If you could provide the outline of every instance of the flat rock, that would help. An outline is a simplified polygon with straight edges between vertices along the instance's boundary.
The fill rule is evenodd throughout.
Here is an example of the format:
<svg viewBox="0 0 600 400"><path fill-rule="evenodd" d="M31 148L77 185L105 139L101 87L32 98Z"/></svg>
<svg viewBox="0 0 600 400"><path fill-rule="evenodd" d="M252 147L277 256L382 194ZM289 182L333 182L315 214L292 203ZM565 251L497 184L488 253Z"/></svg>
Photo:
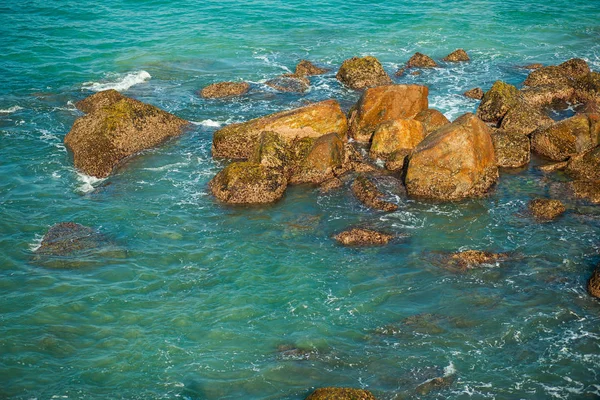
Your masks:
<svg viewBox="0 0 600 400"><path fill-rule="evenodd" d="M245 82L218 82L210 85L204 88L200 92L200 96L204 98L210 98L208 99L231 97L243 95L249 91L250 87L249 83Z"/></svg>
<svg viewBox="0 0 600 400"><path fill-rule="evenodd" d="M380 124L376 130L373 136L370 149L370 157L373 159L379 158L385 160L394 152L404 152L407 154L413 149L425 138L426 134L425 127L421 122L411 119L399 119Z"/></svg>
<svg viewBox="0 0 600 400"><path fill-rule="evenodd" d="M303 93L307 91L310 87L310 83L308 79L304 76L300 76L295 74L285 74L268 81L264 84L270 87L281 92L290 92Z"/></svg>
<svg viewBox="0 0 600 400"><path fill-rule="evenodd" d="M442 127L426 137L415 149L409 158L408 166L405 179L406 188L410 196L444 200L456 200L464 198L482 196L494 185L498 178L497 161L489 128L475 115L469 113L462 116L452 123Z"/></svg>
<svg viewBox="0 0 600 400"><path fill-rule="evenodd" d="M365 246L386 245L393 237L393 235L366 229L354 228L348 231L344 231L334 236L334 239L345 246Z"/></svg>
<svg viewBox="0 0 600 400"><path fill-rule="evenodd" d="M415 68L413 67L422 68L433 68L439 65L430 57L419 52L417 52L407 61L406 66L408 68Z"/></svg>
<svg viewBox="0 0 600 400"><path fill-rule="evenodd" d="M549 221L554 219L560 215L565 212L565 207L561 201L553 199L546 199L538 198L533 200L528 203L528 208L531 213L539 220L544 221Z"/></svg>
<svg viewBox="0 0 600 400"><path fill-rule="evenodd" d="M490 89L490 90L485 93L477 110L477 116L485 122L498 124L510 109L518 105L523 101L518 89L514 86L501 81L496 81Z"/></svg>
<svg viewBox="0 0 600 400"><path fill-rule="evenodd" d="M363 176L358 176L352 184L352 191L356 198L368 207L379 210L388 212L397 210L398 206L396 204L383 200L384 195L371 180Z"/></svg>
<svg viewBox="0 0 600 400"><path fill-rule="evenodd" d="M413 118L420 112L428 109L428 87L417 85L386 85L365 90L358 102L350 113L350 120L349 135L357 141L362 142L369 142L375 131L381 123L396 120Z"/></svg>
<svg viewBox="0 0 600 400"><path fill-rule="evenodd" d="M311 76L325 74L329 69L321 68L316 66L311 62L307 60L301 60L297 65L295 69L295 75L298 76L304 76L302 77Z"/></svg>
<svg viewBox="0 0 600 400"><path fill-rule="evenodd" d="M464 96L470 98L478 100L480 100L484 97L484 93L482 89L478 87L471 89L464 92Z"/></svg>
<svg viewBox="0 0 600 400"><path fill-rule="evenodd" d="M380 62L375 57L369 56L360 58L356 57L345 60L336 75L336 78L345 85L353 89L361 90L372 87L391 84L392 80L383 68Z"/></svg>
<svg viewBox="0 0 600 400"><path fill-rule="evenodd" d="M491 135L492 139L498 166L506 168L514 168L526 166L530 161L530 142L528 137L521 134L508 132L500 130L496 130Z"/></svg>
<svg viewBox="0 0 600 400"><path fill-rule="evenodd" d="M475 250L467 250L451 254L447 259L445 268L455 272L465 272L469 270L475 269L485 264L491 265L492 264L496 264L497 262L506 258L506 254Z"/></svg>
<svg viewBox="0 0 600 400"><path fill-rule="evenodd" d="M463 62L470 61L470 59L468 55L464 49L457 49L443 58L443 61L450 62Z"/></svg>
<svg viewBox="0 0 600 400"><path fill-rule="evenodd" d="M350 388L327 387L325 388L319 388L312 392L305 400L376 400L372 393L367 390Z"/></svg>

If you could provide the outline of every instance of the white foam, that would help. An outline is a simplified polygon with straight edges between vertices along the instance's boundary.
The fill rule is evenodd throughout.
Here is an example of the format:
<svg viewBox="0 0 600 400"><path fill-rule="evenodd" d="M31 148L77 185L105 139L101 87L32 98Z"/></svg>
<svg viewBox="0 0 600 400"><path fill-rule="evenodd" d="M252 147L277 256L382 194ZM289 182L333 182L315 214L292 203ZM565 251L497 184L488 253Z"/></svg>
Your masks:
<svg viewBox="0 0 600 400"><path fill-rule="evenodd" d="M77 171L77 178L81 185L77 189L78 193L86 194L92 192L96 187L98 183L102 182L107 178L98 178L91 176L85 174Z"/></svg>
<svg viewBox="0 0 600 400"><path fill-rule="evenodd" d="M83 88L88 90L97 92L105 90L113 89L119 91L124 91L137 84L143 83L151 79L151 75L143 70L129 73L123 76L118 76L116 81L110 82L87 82L82 85Z"/></svg>
<svg viewBox="0 0 600 400"><path fill-rule="evenodd" d="M213 127L219 127L225 124L227 122L223 122L215 121L211 119L206 119L208 120L198 121L189 121L194 125L198 126Z"/></svg>
<svg viewBox="0 0 600 400"><path fill-rule="evenodd" d="M19 106L13 106L7 109L0 109L0 114L8 114L13 113L17 111L22 110L23 108Z"/></svg>
<svg viewBox="0 0 600 400"><path fill-rule="evenodd" d="M452 361L450 361L450 364L444 368L444 376L446 377L454 375L457 371Z"/></svg>
<svg viewBox="0 0 600 400"><path fill-rule="evenodd" d="M42 239L43 241L43 236L38 234L36 234L32 243L29 244L29 248L31 252L35 252L41 247Z"/></svg>

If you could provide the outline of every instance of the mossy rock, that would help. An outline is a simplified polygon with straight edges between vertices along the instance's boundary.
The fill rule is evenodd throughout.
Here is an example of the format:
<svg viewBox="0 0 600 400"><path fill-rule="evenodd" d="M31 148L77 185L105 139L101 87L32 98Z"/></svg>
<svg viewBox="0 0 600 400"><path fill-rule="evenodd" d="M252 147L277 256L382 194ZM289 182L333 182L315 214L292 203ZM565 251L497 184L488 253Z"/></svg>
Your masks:
<svg viewBox="0 0 600 400"><path fill-rule="evenodd" d="M251 162L263 165L268 168L274 168L282 171L287 168L292 158L287 144L279 134L275 132L262 132L259 137L253 153L249 160Z"/></svg>
<svg viewBox="0 0 600 400"><path fill-rule="evenodd" d="M522 101L521 95L516 87L502 81L496 81L489 90L485 93L477 110L477 115L482 121L498 124L501 120L511 108L518 106Z"/></svg>
<svg viewBox="0 0 600 400"><path fill-rule="evenodd" d="M540 109L527 104L519 104L508 111L503 118L501 123L500 128L507 132L524 135L528 135L537 129L547 127L553 124L555 122L540 110Z"/></svg>
<svg viewBox="0 0 600 400"><path fill-rule="evenodd" d="M218 82L209 85L201 90L199 94L201 97L210 99L232 97L236 96L240 96L248 92L250 88L249 83L245 82Z"/></svg>
<svg viewBox="0 0 600 400"><path fill-rule="evenodd" d="M524 85L532 87L537 86L566 84L570 85L574 84L576 80L584 77L590 73L589 66L585 60L574 58L563 63L557 66L550 66L539 68L531 72L524 82Z"/></svg>
<svg viewBox="0 0 600 400"><path fill-rule="evenodd" d="M585 181L600 181L600 147L595 147L595 148L587 152L579 154L570 158L566 166L566 171L572 178Z"/></svg>
<svg viewBox="0 0 600 400"><path fill-rule="evenodd" d="M344 153L345 149L344 144L337 134L332 133L313 140L309 147L308 141L301 142L296 143L298 147L292 150L294 154L295 163L292 167L290 182L292 184L308 183L319 184L329 179L333 178L337 169L341 168L345 158Z"/></svg>
<svg viewBox="0 0 600 400"><path fill-rule="evenodd" d="M597 117L584 114L578 114L568 119L561 121L543 129L539 129L532 133L531 138L531 147L534 152L555 161L563 161L574 155L584 152L593 148L599 144L600 123L597 122Z"/></svg>
<svg viewBox="0 0 600 400"><path fill-rule="evenodd" d="M356 57L345 60L336 75L336 78L345 85L353 89L362 90L369 87L392 84L392 80L383 68L380 62L375 57L369 56L360 58Z"/></svg>
<svg viewBox="0 0 600 400"><path fill-rule="evenodd" d="M511 168L518 168L527 165L530 161L530 142L527 136L517 133L508 132L501 130L496 130L491 135L494 147L498 167Z"/></svg>

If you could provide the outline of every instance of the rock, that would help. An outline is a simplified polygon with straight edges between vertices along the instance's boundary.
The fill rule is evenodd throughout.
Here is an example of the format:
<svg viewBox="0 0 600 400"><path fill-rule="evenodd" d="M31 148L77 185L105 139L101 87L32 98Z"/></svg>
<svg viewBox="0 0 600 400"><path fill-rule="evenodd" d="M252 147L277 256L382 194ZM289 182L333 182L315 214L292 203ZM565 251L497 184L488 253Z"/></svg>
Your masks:
<svg viewBox="0 0 600 400"><path fill-rule="evenodd" d="M453 383L455 379L454 375L448 375L450 376L438 377L434 378L423 383L416 387L415 392L419 395L424 396L428 394L433 391L440 390L449 387Z"/></svg>
<svg viewBox="0 0 600 400"><path fill-rule="evenodd" d="M501 81L496 81L493 85L490 90L485 93L479 106L477 112L477 116L483 121L497 124L511 108L519 105L522 101L521 95L516 87Z"/></svg>
<svg viewBox="0 0 600 400"><path fill-rule="evenodd" d="M568 162L566 161L562 162L554 163L543 165L538 167L539 170L546 173L550 172L554 172L566 168Z"/></svg>
<svg viewBox="0 0 600 400"><path fill-rule="evenodd" d="M306 106L269 115L241 123L232 124L224 127L214 133L212 151L213 157L239 159L246 159L250 157L260 134L264 131L269 131L277 133L288 143L297 138L315 138L330 133L336 133L344 138L347 130L347 120L338 103L334 100L328 100Z"/></svg>
<svg viewBox="0 0 600 400"><path fill-rule="evenodd" d="M349 133L351 137L360 142L369 142L373 134L379 125L384 122L402 119L410 119L428 108L428 87L417 85L386 85L365 90L355 108L350 114Z"/></svg>
<svg viewBox="0 0 600 400"><path fill-rule="evenodd" d="M278 77L265 82L265 85L282 92L291 92L304 93L310 86L309 80L305 77L292 74L285 74Z"/></svg>
<svg viewBox="0 0 600 400"><path fill-rule="evenodd" d="M425 138L415 149L409 159L405 182L409 196L446 200L455 200L470 197L476 197L485 194L498 179L497 163L492 140L489 129L481 120L471 113L467 113L452 123L441 128Z"/></svg>
<svg viewBox="0 0 600 400"><path fill-rule="evenodd" d="M600 105L598 101L592 100L579 105L575 108L575 109L577 113L590 114L600 114Z"/></svg>
<svg viewBox="0 0 600 400"><path fill-rule="evenodd" d="M98 92L82 100L75 103L76 108L85 113L91 113L95 111L104 107L107 107L125 98L125 97L117 91L113 89L109 89L104 91Z"/></svg>
<svg viewBox="0 0 600 400"><path fill-rule="evenodd" d="M551 85L531 87L527 87L521 90L520 92L524 102L535 108L550 106L560 102L570 102L574 99L576 91L572 86L561 84L556 85Z"/></svg>
<svg viewBox="0 0 600 400"><path fill-rule="evenodd" d="M539 129L532 133L531 138L531 146L533 151L550 159L556 161L563 161L574 155L588 150L598 145L598 137L600 133L600 123L598 123L599 116L594 114L578 114L572 117L554 124L548 127Z"/></svg>
<svg viewBox="0 0 600 400"><path fill-rule="evenodd" d="M287 186L287 181L284 174L280 171L266 167L258 163L246 162L234 162L218 173L209 183L209 187L211 191L216 198L223 202L231 204L253 204L274 202L282 197Z"/></svg>
<svg viewBox="0 0 600 400"><path fill-rule="evenodd" d="M342 166L344 159L344 144L337 134L331 133L315 139L306 157L298 156L297 165L293 167L290 179L290 184L312 183L318 184L334 177L334 171ZM304 153L305 149L300 152Z"/></svg>
<svg viewBox="0 0 600 400"><path fill-rule="evenodd" d="M342 187L343 183L339 178L335 177L325 181L319 186L319 190L323 193L327 193L334 190Z"/></svg>
<svg viewBox="0 0 600 400"><path fill-rule="evenodd" d="M537 69L544 67L543 64L539 63L532 63L521 67L524 69L534 70Z"/></svg>
<svg viewBox="0 0 600 400"><path fill-rule="evenodd" d="M513 168L522 167L528 164L530 160L530 142L528 137L520 134L498 130L492 133L492 139L498 167Z"/></svg>
<svg viewBox="0 0 600 400"><path fill-rule="evenodd" d="M600 182L596 181L573 181L568 184L569 187L575 196L575 197L583 199L588 201L594 204L600 204Z"/></svg>
<svg viewBox="0 0 600 400"><path fill-rule="evenodd" d="M457 272L464 272L478 267L484 264L494 264L503 259L506 258L506 254L496 253L474 250L467 250L452 254L448 259L445 268Z"/></svg>
<svg viewBox="0 0 600 400"><path fill-rule="evenodd" d="M409 153L402 151L397 151L389 155L385 163L385 168L390 171L398 171L403 169L407 158Z"/></svg>
<svg viewBox="0 0 600 400"><path fill-rule="evenodd" d="M508 111L502 120L499 128L511 133L524 135L528 135L537 129L547 127L553 124L554 122L551 118L544 114L538 109L526 104L521 104L521 105L514 107Z"/></svg>
<svg viewBox="0 0 600 400"><path fill-rule="evenodd" d="M369 56L360 58L356 57L345 60L336 75L336 78L345 85L353 89L361 90L370 87L393 84L391 79L384 70L380 62L375 57Z"/></svg>
<svg viewBox="0 0 600 400"><path fill-rule="evenodd" d="M410 74L410 75L415 76L417 76L422 75L422 71L418 71L418 70L416 71L412 71Z"/></svg>
<svg viewBox="0 0 600 400"><path fill-rule="evenodd" d="M588 282L587 287L589 294L594 297L599 298L600 298L600 268L598 267L597 266L593 273Z"/></svg>
<svg viewBox="0 0 600 400"><path fill-rule="evenodd" d="M204 88L200 92L200 96L204 98L210 98L208 99L230 97L243 95L249 91L250 87L249 83L245 82L217 82L219 83L214 83Z"/></svg>
<svg viewBox="0 0 600 400"><path fill-rule="evenodd" d="M574 85L576 90L575 95L578 101L584 103L588 103L592 102L597 104L600 100L600 73L596 72L591 72L583 77L579 78Z"/></svg>
<svg viewBox="0 0 600 400"><path fill-rule="evenodd" d="M97 248L103 244L106 240L97 232L92 228L79 224L71 222L64 222L53 225L44 236L40 246L35 252L37 255L58 256L71 256L79 252Z"/></svg>
<svg viewBox="0 0 600 400"><path fill-rule="evenodd" d="M576 80L585 76L590 73L589 67L585 61L581 59L574 58L563 63L557 66L548 66L537 69L530 73L524 82L524 86L535 86L552 85L565 84L570 85Z"/></svg>
<svg viewBox="0 0 600 400"><path fill-rule="evenodd" d="M571 157L566 165L566 172L573 178L577 180L590 181L600 181L600 147L595 147L594 149Z"/></svg>
<svg viewBox="0 0 600 400"><path fill-rule="evenodd" d="M450 62L463 62L470 61L470 59L468 55L465 50L461 49L457 49L445 57L444 56L443 61Z"/></svg>
<svg viewBox="0 0 600 400"><path fill-rule="evenodd" d="M382 200L383 195L372 181L363 176L358 176L352 185L352 191L356 198L368 207L384 211L395 211L399 208L396 204Z"/></svg>
<svg viewBox="0 0 600 400"><path fill-rule="evenodd" d="M320 68L316 66L308 60L301 60L297 65L295 69L295 75L305 77L307 76L320 75L328 72L328 69Z"/></svg>
<svg viewBox="0 0 600 400"><path fill-rule="evenodd" d="M422 122L424 126L426 131L426 136L443 126L451 122L439 111L434 109L427 109L418 113L414 118L414 120Z"/></svg>
<svg viewBox="0 0 600 400"><path fill-rule="evenodd" d="M421 122L414 120L405 120L398 120L390 121L380 124L373 136L370 151L370 157L373 159L379 158L385 160L394 152L403 151L407 154L419 144L425 137L425 128Z"/></svg>
<svg viewBox="0 0 600 400"><path fill-rule="evenodd" d="M126 158L146 149L154 147L168 139L180 135L188 122L158 108L124 96L117 101L111 102L119 97L112 93L100 95L101 92L95 95L98 100L83 102L83 107L92 111L84 116L77 119L70 131L65 137L64 141L66 145L73 153L75 167L88 175L103 178L109 176L118 163ZM99 104L108 104L103 107Z"/></svg>
<svg viewBox="0 0 600 400"><path fill-rule="evenodd" d="M334 236L334 239L344 246L364 246L385 245L394 237L388 234L366 229L354 228L348 231L344 231Z"/></svg>
<svg viewBox="0 0 600 400"><path fill-rule="evenodd" d="M291 159L290 151L287 144L279 134L275 132L269 132L267 131L260 134L252 155L249 160L250 162L260 164L267 168L273 168L282 171L288 167Z"/></svg>
<svg viewBox="0 0 600 400"><path fill-rule="evenodd" d="M311 394L305 400L376 400L372 393L367 390L359 389L347 388L329 387L324 388L318 388Z"/></svg>
<svg viewBox="0 0 600 400"><path fill-rule="evenodd" d="M472 89L471 89L464 92L464 96L470 98L478 100L480 100L483 98L484 94L483 90L481 88L477 87Z"/></svg>
<svg viewBox="0 0 600 400"><path fill-rule="evenodd" d="M436 62L430 57L419 52L417 52L407 61L406 66L408 68L412 68L416 67L421 68L433 68L438 66Z"/></svg>
<svg viewBox="0 0 600 400"><path fill-rule="evenodd" d="M562 202L558 200L537 198L529 202L528 207L529 211L539 220L546 221L552 220L560 215L565 212L565 207Z"/></svg>
<svg viewBox="0 0 600 400"><path fill-rule="evenodd" d="M400 68L396 71L394 75L397 77L399 77L403 75L404 75L404 74L406 70L403 66L402 68Z"/></svg>

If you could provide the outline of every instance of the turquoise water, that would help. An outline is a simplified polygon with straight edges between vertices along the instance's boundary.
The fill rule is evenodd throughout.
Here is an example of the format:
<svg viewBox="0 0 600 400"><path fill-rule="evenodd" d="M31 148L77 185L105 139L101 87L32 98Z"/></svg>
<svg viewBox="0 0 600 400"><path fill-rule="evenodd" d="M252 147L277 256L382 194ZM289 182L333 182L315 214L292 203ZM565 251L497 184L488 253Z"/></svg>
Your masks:
<svg viewBox="0 0 600 400"><path fill-rule="evenodd" d="M497 78L519 85L527 74L516 66L533 62L558 63L575 56L586 59L594 70L600 70L600 12L594 1L389 1L384 3L332 0L319 2L277 1L128 1L78 2L6 2L0 5L0 233L0 398L31 399L302 399L316 386L366 387L382 399L413 398L416 385L443 373L456 375L452 386L424 397L444 399L571 399L600 397L600 302L586 295L585 283L599 259L600 210L563 196L560 175L544 176L535 169L536 158L528 169L502 172L498 186L488 198L452 204L413 201L398 193L390 195L400 209L387 215L364 208L350 195L349 186L325 196L310 186L291 187L280 202L266 207L226 207L215 202L205 185L224 164L210 159L211 134L222 125L301 105L306 100L338 99L347 110L359 95L340 86L333 75L343 60L356 55L376 55L391 74L417 50L439 59L460 46L466 49L474 61L396 78L397 83L420 83L430 87L430 103L452 119L478 105L460 94L476 85L488 89ZM193 128L178 139L133 159L107 180L96 181L77 173L62 140L79 114L72 103L110 86L194 122ZM91 252L69 262L78 268L56 270L36 262L32 254L50 225L70 220L96 228L111 240L111 251ZM439 254L468 248L512 253L509 261L465 274L454 274L439 267ZM311 90L303 95L275 93L261 83L291 69L304 57L333 71L311 79ZM337 246L330 236L355 224L408 235L384 248L350 249ZM194 93L213 81L242 79L253 83L250 95L233 101L205 101ZM526 203L535 196L554 196L564 200L569 211L554 223L538 224L525 214ZM303 352L282 352L280 348L300 348ZM405 323L418 315L423 324Z"/></svg>

